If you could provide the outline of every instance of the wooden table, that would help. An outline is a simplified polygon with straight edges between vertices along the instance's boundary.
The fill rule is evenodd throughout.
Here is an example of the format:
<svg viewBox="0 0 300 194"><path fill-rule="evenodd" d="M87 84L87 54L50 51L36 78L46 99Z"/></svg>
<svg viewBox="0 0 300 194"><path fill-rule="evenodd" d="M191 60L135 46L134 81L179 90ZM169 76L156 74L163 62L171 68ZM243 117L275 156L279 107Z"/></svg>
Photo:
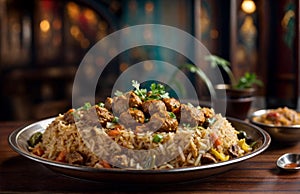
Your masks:
<svg viewBox="0 0 300 194"><path fill-rule="evenodd" d="M244 162L236 168L216 176L187 183L151 185L128 185L116 182L112 183L104 183L94 182L67 177L54 172L42 165L38 163L21 156L12 150L9 145L7 139L9 134L17 128L30 123L18 122L0 122L0 193L31 192L36 192L59 193L65 192L74 193L89 193L96 192L105 193L128 192L133 191L146 193L161 192L193 193L204 192L221 192L228 193L235 192L242 193L240 192L281 193L295 193L300 192L300 173L289 173L281 172L276 166L275 162L280 155L289 152L296 152L300 153L300 143L292 146L275 145L273 141L271 145L265 152L255 157Z"/></svg>

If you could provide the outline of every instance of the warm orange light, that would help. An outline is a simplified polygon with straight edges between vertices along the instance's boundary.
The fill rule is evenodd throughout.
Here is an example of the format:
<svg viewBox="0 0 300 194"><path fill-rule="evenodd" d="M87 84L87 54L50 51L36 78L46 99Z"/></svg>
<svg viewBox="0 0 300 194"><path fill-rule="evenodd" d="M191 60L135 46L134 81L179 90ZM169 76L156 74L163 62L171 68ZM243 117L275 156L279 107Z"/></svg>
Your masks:
<svg viewBox="0 0 300 194"><path fill-rule="evenodd" d="M42 32L48 32L50 29L50 24L48 20L42 20L40 23L40 28Z"/></svg>
<svg viewBox="0 0 300 194"><path fill-rule="evenodd" d="M53 20L53 21L52 25L54 29L59 30L63 27L62 26L61 20L57 19Z"/></svg>
<svg viewBox="0 0 300 194"><path fill-rule="evenodd" d="M77 27L79 26L73 25L70 29L70 33L74 38L78 38L80 34L81 33L79 28Z"/></svg>
<svg viewBox="0 0 300 194"><path fill-rule="evenodd" d="M130 66L126 63L124 62L122 63L121 63L119 68L121 72L123 72Z"/></svg>
<svg viewBox="0 0 300 194"><path fill-rule="evenodd" d="M88 39L84 38L80 40L80 43L81 47L85 49L89 47L90 43L90 41Z"/></svg>
<svg viewBox="0 0 300 194"><path fill-rule="evenodd" d="M67 10L69 15L71 19L75 20L78 19L78 18L80 14L80 8L76 3L70 2L67 4Z"/></svg>
<svg viewBox="0 0 300 194"><path fill-rule="evenodd" d="M145 5L145 11L148 13L152 13L154 9L154 5L153 2L147 2Z"/></svg>
<svg viewBox="0 0 300 194"><path fill-rule="evenodd" d="M92 10L88 9L85 9L83 15L84 13L85 18L87 19L89 23L94 24L96 25L97 23L97 19L95 14Z"/></svg>
<svg viewBox="0 0 300 194"><path fill-rule="evenodd" d="M213 39L217 39L219 37L219 33L217 29L212 29L210 32L210 37Z"/></svg>
<svg viewBox="0 0 300 194"><path fill-rule="evenodd" d="M154 64L153 63L149 61L145 61L143 65L145 70L148 71L153 71L154 67Z"/></svg>
<svg viewBox="0 0 300 194"><path fill-rule="evenodd" d="M254 13L256 10L256 6L253 0L243 0L241 7L241 8L245 13L250 14Z"/></svg>

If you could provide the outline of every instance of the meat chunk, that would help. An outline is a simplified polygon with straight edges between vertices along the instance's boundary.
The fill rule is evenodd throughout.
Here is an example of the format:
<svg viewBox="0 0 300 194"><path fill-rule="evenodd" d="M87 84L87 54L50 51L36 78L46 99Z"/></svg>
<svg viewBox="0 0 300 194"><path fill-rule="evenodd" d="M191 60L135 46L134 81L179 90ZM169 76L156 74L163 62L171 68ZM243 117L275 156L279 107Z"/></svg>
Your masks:
<svg viewBox="0 0 300 194"><path fill-rule="evenodd" d="M80 119L81 123L86 126L100 126L100 125L96 111L94 107L92 108L91 108L87 110L82 112L82 117Z"/></svg>
<svg viewBox="0 0 300 194"><path fill-rule="evenodd" d="M74 152L68 153L66 156L66 161L70 164L79 164L79 165L84 163L84 158L79 152L75 151Z"/></svg>
<svg viewBox="0 0 300 194"><path fill-rule="evenodd" d="M140 98L132 91L130 91L123 95L116 97L113 98L112 109L113 113L119 115L124 112L125 112L130 108L137 108L141 106L142 104L142 102Z"/></svg>
<svg viewBox="0 0 300 194"><path fill-rule="evenodd" d="M149 100L147 101L142 103L142 110L145 114L150 115L154 114L154 113L162 111L166 111L167 109L165 104L160 100Z"/></svg>
<svg viewBox="0 0 300 194"><path fill-rule="evenodd" d="M165 104L168 111L171 112L175 113L176 114L180 112L180 103L177 99L173 98L165 98L163 99L162 99Z"/></svg>
<svg viewBox="0 0 300 194"><path fill-rule="evenodd" d="M82 111L82 115L81 119L83 124L87 126L99 126L106 127L107 122L109 122L113 121L114 117L112 113L105 108L97 106L93 106L93 107L83 112Z"/></svg>
<svg viewBox="0 0 300 194"><path fill-rule="evenodd" d="M145 119L144 113L140 110L132 108L130 108L125 112L121 113L119 120L120 124L121 124L128 128L135 129L137 125L144 123Z"/></svg>
<svg viewBox="0 0 300 194"><path fill-rule="evenodd" d="M174 132L176 131L178 126L178 122L176 118L172 118L166 110L165 115L166 113L164 121L162 125L158 131L163 132Z"/></svg>
<svg viewBox="0 0 300 194"><path fill-rule="evenodd" d="M217 163L217 161L213 156L212 154L208 153L204 153L201 158L201 164L206 164Z"/></svg>
<svg viewBox="0 0 300 194"><path fill-rule="evenodd" d="M65 113L64 112L63 119L63 120L67 122L68 124L72 124L75 123L74 116L73 114L75 110L74 109L70 109L70 110Z"/></svg>
<svg viewBox="0 0 300 194"><path fill-rule="evenodd" d="M109 97L107 97L105 101L104 106L107 110L112 111L112 109L113 99Z"/></svg>
<svg viewBox="0 0 300 194"><path fill-rule="evenodd" d="M238 157L242 151L240 147L236 145L232 145L229 149L230 150L228 150L231 155L235 157Z"/></svg>
<svg viewBox="0 0 300 194"><path fill-rule="evenodd" d="M202 112L203 112L205 118L209 118L213 117L214 113L213 109L205 107L204 107L199 110Z"/></svg>
<svg viewBox="0 0 300 194"><path fill-rule="evenodd" d="M178 122L176 118L172 118L167 111L160 111L155 113L150 117L150 118L149 122L142 125L136 127L136 131L139 132L152 131L152 132L156 131L163 132L173 132L177 130L178 126Z"/></svg>
<svg viewBox="0 0 300 194"><path fill-rule="evenodd" d="M182 104L180 110L180 123L183 124L188 124L192 127L198 125L202 125L206 120L204 113L199 109L195 107L184 104Z"/></svg>
<svg viewBox="0 0 300 194"><path fill-rule="evenodd" d="M163 124L165 121L164 114L162 114L159 112L155 113L154 113L150 118L148 122L142 125L137 126L136 128L136 132L143 132L150 131L154 132L160 129L160 128Z"/></svg>
<svg viewBox="0 0 300 194"><path fill-rule="evenodd" d="M123 112L125 112L129 107L129 100L125 97L127 96L121 95L123 96L114 97L113 100L112 106L112 110L114 114L119 115Z"/></svg>
<svg viewBox="0 0 300 194"><path fill-rule="evenodd" d="M107 122L109 122L113 121L114 117L114 115L109 111L105 108L97 106L96 105L96 110L98 117L98 119L100 123L103 127L106 127Z"/></svg>

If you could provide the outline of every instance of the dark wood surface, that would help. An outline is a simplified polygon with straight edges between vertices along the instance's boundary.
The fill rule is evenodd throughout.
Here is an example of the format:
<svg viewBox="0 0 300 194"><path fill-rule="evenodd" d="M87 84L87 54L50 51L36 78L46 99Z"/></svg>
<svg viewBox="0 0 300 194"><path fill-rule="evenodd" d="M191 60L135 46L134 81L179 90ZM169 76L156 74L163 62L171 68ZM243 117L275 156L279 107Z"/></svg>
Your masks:
<svg viewBox="0 0 300 194"><path fill-rule="evenodd" d="M13 151L10 147L7 140L10 133L14 130L29 123L21 122L0 122L0 193L31 192L61 193L65 192L74 193L107 193L132 192L151 193L155 192L184 193L198 193L207 192L212 193L216 192L235 193L248 192L271 193L295 193L300 192L300 172L292 173L281 172L276 166L276 161L279 156L287 152L296 152L300 153L300 144L286 146L273 142L269 148L263 153L242 163L236 168L221 174L203 179L190 182L173 184L158 184L154 185L124 184L118 182L104 183L94 182L72 178L54 172L42 165L26 158Z"/></svg>

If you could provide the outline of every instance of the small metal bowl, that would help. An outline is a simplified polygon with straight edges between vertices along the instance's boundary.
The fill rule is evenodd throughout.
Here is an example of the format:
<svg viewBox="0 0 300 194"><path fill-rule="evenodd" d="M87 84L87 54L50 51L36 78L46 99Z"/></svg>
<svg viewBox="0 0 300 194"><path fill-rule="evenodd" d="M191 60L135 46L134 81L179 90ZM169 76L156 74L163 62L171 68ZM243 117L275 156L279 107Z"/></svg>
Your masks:
<svg viewBox="0 0 300 194"><path fill-rule="evenodd" d="M260 110L256 111L250 115L250 122L263 129L267 131L270 135L272 139L273 140L287 144L294 144L300 141L300 125L282 126L278 126L269 124L265 124L260 122L255 121L255 118L263 115L269 111L268 109L262 109L264 110Z"/></svg>
<svg viewBox="0 0 300 194"><path fill-rule="evenodd" d="M285 154L278 158L277 163L278 168L282 169L280 170L291 171L296 171L300 170L300 154L288 153Z"/></svg>

